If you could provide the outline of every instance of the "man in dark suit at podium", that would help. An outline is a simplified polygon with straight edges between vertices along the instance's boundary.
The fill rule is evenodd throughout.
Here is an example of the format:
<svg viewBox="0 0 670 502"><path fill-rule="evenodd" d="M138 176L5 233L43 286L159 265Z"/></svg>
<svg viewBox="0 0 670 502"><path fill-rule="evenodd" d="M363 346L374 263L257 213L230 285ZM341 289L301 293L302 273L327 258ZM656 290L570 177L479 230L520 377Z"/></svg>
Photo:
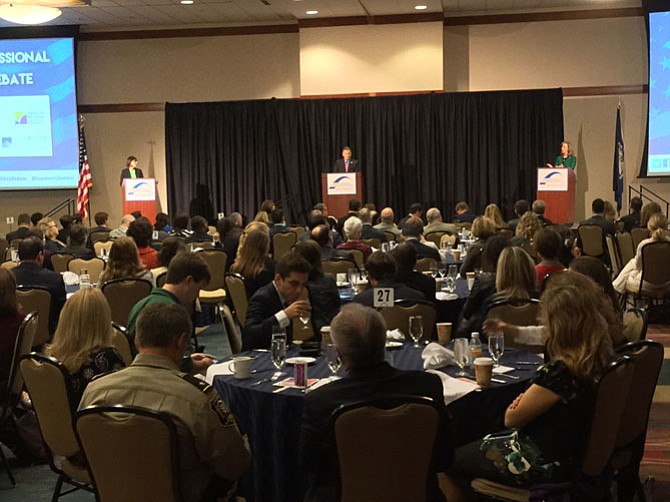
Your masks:
<svg viewBox="0 0 670 502"><path fill-rule="evenodd" d="M347 146L345 146L342 151L342 158L337 160L333 167L333 172L337 173L341 173L360 172L360 167L359 163L356 159L352 159L352 153L351 149Z"/></svg>
<svg viewBox="0 0 670 502"><path fill-rule="evenodd" d="M122 170L120 180L120 185L122 185L124 179L144 178L143 173L141 169L137 168L138 160L135 156L128 156L126 164L126 168Z"/></svg>

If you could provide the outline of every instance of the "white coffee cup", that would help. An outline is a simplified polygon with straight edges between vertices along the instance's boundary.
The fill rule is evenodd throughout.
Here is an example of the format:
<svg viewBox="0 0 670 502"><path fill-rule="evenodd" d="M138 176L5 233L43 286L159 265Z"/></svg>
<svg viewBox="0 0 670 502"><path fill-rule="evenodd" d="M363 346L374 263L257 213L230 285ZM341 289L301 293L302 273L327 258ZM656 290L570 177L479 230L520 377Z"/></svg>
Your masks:
<svg viewBox="0 0 670 502"><path fill-rule="evenodd" d="M235 379L249 379L251 375L252 358L247 356L240 356L238 357L234 357L229 367L233 371Z"/></svg>

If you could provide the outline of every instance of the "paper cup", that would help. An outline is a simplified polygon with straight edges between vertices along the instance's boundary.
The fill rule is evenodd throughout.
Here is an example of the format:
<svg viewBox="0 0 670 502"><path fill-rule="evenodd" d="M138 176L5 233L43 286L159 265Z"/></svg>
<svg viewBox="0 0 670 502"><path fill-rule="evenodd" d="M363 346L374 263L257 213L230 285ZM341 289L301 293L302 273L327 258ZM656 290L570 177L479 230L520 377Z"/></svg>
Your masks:
<svg viewBox="0 0 670 502"><path fill-rule="evenodd" d="M229 368L233 371L235 379L249 379L251 376L251 372L252 358L247 356L240 356L238 357L234 357L232 362Z"/></svg>
<svg viewBox="0 0 670 502"><path fill-rule="evenodd" d="M452 323L444 322L442 323L437 323L437 328L438 340L439 344L444 345L448 344L451 340Z"/></svg>
<svg viewBox="0 0 670 502"><path fill-rule="evenodd" d="M491 382L493 367L493 360L488 357L479 357L475 359L473 364L475 369L476 383L481 387L486 387L490 386Z"/></svg>
<svg viewBox="0 0 670 502"><path fill-rule="evenodd" d="M331 331L330 326L323 326L320 331L321 333L321 343L327 345L332 344L331 333Z"/></svg>
<svg viewBox="0 0 670 502"><path fill-rule="evenodd" d="M461 257L461 251L457 249L454 249L453 252L453 256L455 261L460 261Z"/></svg>

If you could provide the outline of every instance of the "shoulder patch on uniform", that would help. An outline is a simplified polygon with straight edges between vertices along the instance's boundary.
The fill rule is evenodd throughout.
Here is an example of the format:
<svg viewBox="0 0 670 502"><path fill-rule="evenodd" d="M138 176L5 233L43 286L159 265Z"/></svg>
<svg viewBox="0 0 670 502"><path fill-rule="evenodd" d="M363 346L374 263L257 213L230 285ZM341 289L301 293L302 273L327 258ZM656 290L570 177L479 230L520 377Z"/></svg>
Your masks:
<svg viewBox="0 0 670 502"><path fill-rule="evenodd" d="M205 381L198 378L191 374L188 373L180 375L183 380L191 384L200 390L206 393L211 386Z"/></svg>
<svg viewBox="0 0 670 502"><path fill-rule="evenodd" d="M235 423L234 418L221 398L217 396L213 396L210 400L210 406L212 410L217 416L222 425L227 426L233 426Z"/></svg>

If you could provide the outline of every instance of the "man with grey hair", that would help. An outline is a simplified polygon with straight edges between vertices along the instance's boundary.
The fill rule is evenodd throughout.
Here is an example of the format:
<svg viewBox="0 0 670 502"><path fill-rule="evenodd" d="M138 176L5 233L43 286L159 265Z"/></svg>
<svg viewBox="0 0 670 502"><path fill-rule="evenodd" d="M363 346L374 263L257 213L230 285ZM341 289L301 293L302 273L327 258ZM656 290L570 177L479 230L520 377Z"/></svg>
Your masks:
<svg viewBox="0 0 670 502"><path fill-rule="evenodd" d="M304 400L300 450L300 463L309 476L306 501L328 502L338 500L338 488L337 469L334 461L335 441L330 423L331 414L341 405L399 395L428 397L434 401L439 408L444 408L443 388L438 376L420 371L405 371L394 368L384 361L386 336L386 326L381 314L371 308L356 304L349 304L344 307L331 323L331 338L347 373L345 377L321 387L307 394ZM450 465L453 454L453 449L448 423L441 423L435 449L437 456L436 468L441 471ZM444 500L439 493L436 476L429 476L427 500Z"/></svg>
<svg viewBox="0 0 670 502"><path fill-rule="evenodd" d="M544 217L544 214L546 209L546 205L545 201L537 199L532 204L532 212L535 213L540 221L541 226L543 227L554 224L552 221Z"/></svg>
<svg viewBox="0 0 670 502"><path fill-rule="evenodd" d="M184 487L182 495L186 501L215 500L230 500L234 498L237 480L250 464L250 450L246 439L239 431L234 418L216 391L203 381L179 370L179 365L189 341L192 327L188 313L180 305L160 303L146 307L138 316L136 343L139 353L129 367L94 380L87 386L80 405L80 409L98 405L116 405L135 406L166 413L174 417L179 437L178 446L180 486Z"/></svg>
<svg viewBox="0 0 670 502"><path fill-rule="evenodd" d="M431 207L426 213L426 217L428 224L424 227L423 234L425 235L431 232L447 232L453 235L457 233L456 225L452 223L444 223L442 219L440 210L435 207Z"/></svg>
<svg viewBox="0 0 670 502"><path fill-rule="evenodd" d="M373 227L376 229L385 232L391 232L396 236L396 240L399 240L401 233L401 231L394 222L394 212L392 208L387 207L382 210L380 214L380 218L381 222Z"/></svg>
<svg viewBox="0 0 670 502"><path fill-rule="evenodd" d="M438 263L441 261L441 257L436 247L433 247L434 243L422 240L423 228L423 224L420 218L410 218L403 227L402 234L407 242L414 246L417 252L417 259L426 258L424 257L435 259Z"/></svg>
<svg viewBox="0 0 670 502"><path fill-rule="evenodd" d="M346 220L343 227L344 235L347 240L341 244L337 246L336 250L344 250L357 249L363 252L366 261L372 253L372 249L367 245L360 241L362 228L362 222L358 217L353 216Z"/></svg>
<svg viewBox="0 0 670 502"><path fill-rule="evenodd" d="M376 229L372 225L372 213L370 209L363 207L359 212L359 217L362 223L361 238L364 239L378 239L382 243L387 242L387 238L384 232Z"/></svg>
<svg viewBox="0 0 670 502"><path fill-rule="evenodd" d="M111 240L125 236L130 225L135 219L131 214L125 214L122 219L119 228L114 229L110 232L109 237Z"/></svg>

